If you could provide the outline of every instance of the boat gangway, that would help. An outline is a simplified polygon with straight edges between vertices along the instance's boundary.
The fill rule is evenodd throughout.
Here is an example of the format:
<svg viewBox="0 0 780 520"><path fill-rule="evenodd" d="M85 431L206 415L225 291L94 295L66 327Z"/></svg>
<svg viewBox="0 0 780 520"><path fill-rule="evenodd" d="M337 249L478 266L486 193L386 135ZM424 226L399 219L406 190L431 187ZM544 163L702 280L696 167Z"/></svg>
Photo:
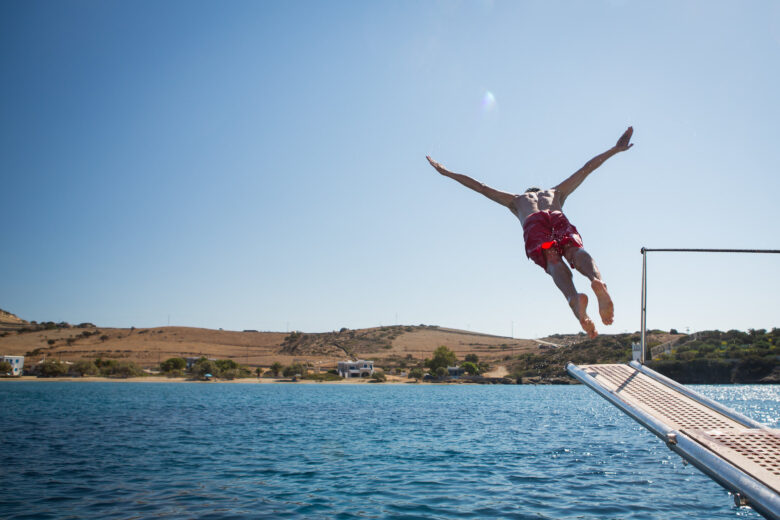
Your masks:
<svg viewBox="0 0 780 520"><path fill-rule="evenodd" d="M649 249L642 248L643 260L641 336L641 348L635 360L628 364L575 365L570 362L566 368L569 373L664 441L669 448L732 493L737 505L748 505L766 518L780 520L780 430L767 427L660 374L645 366L646 310L646 252L652 251L753 253L780 253L780 250Z"/></svg>

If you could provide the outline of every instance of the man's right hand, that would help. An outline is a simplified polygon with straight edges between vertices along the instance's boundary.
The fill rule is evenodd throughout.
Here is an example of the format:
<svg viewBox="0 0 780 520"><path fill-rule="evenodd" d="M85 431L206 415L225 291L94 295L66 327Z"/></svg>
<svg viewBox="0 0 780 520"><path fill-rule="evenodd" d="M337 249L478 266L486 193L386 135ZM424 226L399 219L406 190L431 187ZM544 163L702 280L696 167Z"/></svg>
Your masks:
<svg viewBox="0 0 780 520"><path fill-rule="evenodd" d="M628 150L629 148L633 146L633 143L629 143L633 133L633 127L629 127L619 139L614 147L620 152Z"/></svg>
<svg viewBox="0 0 780 520"><path fill-rule="evenodd" d="M434 160L429 156L426 156L426 158L431 165L432 166L441 174L445 175L450 172L440 164Z"/></svg>

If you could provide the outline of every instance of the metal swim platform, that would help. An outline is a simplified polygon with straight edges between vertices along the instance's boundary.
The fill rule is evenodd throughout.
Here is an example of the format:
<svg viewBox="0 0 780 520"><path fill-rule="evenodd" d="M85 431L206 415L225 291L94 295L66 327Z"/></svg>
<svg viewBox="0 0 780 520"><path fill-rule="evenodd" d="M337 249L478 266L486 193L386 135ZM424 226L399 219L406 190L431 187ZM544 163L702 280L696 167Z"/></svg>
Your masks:
<svg viewBox="0 0 780 520"><path fill-rule="evenodd" d="M577 366L570 363L566 367L568 372L666 442L668 447L735 495L735 501L748 505L767 518L780 519L780 430L768 428L695 392L636 362L629 365L615 364Z"/></svg>
<svg viewBox="0 0 780 520"><path fill-rule="evenodd" d="M569 363L566 368L568 373L592 389L664 441L668 447L732 493L736 504L748 505L766 518L780 520L780 429L772 429L718 403L644 366L646 346L647 252L743 253L760 253L779 254L780 250L714 249L649 249L643 247L641 322L641 339L639 355L630 364L576 365Z"/></svg>

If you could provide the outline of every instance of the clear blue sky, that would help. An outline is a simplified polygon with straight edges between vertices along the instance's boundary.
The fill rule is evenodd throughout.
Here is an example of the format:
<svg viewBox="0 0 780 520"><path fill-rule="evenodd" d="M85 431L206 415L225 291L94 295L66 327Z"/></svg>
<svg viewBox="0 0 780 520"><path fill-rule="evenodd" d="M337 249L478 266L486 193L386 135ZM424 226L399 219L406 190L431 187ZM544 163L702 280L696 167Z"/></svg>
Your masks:
<svg viewBox="0 0 780 520"><path fill-rule="evenodd" d="M780 4L770 1L568 2L473 1L286 2L96 1L7 1L0 4L0 56L3 73L0 126L0 215L4 229L0 258L0 307L29 320L90 321L105 326L181 325L234 329L323 331L394 324L433 324L525 338L580 329L549 277L525 257L520 222L502 207L437 174L424 159L428 153L450 168L508 192L557 184L593 156L611 147L628 125L635 126L634 147L604 164L569 198L565 208L600 267L616 303L616 322L601 332L635 331L640 325L641 247L779 248L780 104ZM737 329L777 327L780 255L656 255L649 258L648 325L653 328ZM588 290L586 280L576 274L577 286Z"/></svg>

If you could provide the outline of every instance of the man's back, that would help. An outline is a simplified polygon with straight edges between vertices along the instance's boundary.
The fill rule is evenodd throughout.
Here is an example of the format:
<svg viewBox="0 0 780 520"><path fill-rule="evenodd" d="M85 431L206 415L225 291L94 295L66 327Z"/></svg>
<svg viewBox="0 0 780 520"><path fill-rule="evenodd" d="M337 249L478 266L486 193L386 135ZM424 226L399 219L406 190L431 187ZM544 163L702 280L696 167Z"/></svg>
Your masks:
<svg viewBox="0 0 780 520"><path fill-rule="evenodd" d="M552 188L551 189L538 191L529 191L515 196L509 209L520 219L521 223L524 223L528 216L539 211L562 211L562 201L556 189Z"/></svg>

